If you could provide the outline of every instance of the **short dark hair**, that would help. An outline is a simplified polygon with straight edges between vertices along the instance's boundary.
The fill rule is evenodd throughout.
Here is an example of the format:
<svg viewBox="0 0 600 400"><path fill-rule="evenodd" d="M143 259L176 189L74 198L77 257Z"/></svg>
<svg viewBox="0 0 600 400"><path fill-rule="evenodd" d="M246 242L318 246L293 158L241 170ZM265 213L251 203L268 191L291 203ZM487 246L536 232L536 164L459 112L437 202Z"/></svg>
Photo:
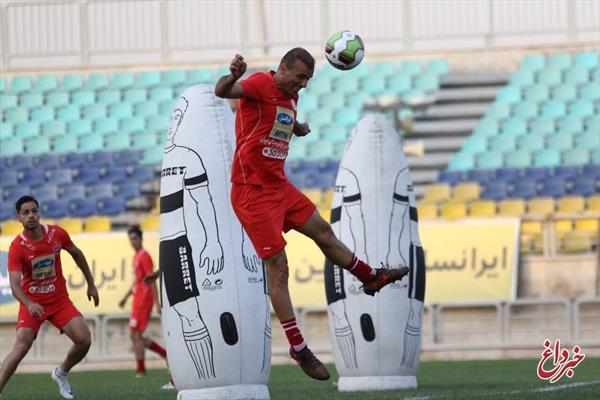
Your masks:
<svg viewBox="0 0 600 400"><path fill-rule="evenodd" d="M37 200L33 197L29 195L24 195L17 200L15 204L15 208L17 213L20 213L21 206L25 203L30 202L34 202L39 209L39 204Z"/></svg>
<svg viewBox="0 0 600 400"><path fill-rule="evenodd" d="M313 70L315 65L315 60L311 54L305 49L300 47L296 47L288 51L283 57L280 62L280 64L285 64L288 68L292 68L296 60L300 60L307 66Z"/></svg>
<svg viewBox="0 0 600 400"><path fill-rule="evenodd" d="M129 228L127 232L128 234L129 235L133 233L134 233L141 239L143 238L143 234L142 231L139 226L133 226Z"/></svg>

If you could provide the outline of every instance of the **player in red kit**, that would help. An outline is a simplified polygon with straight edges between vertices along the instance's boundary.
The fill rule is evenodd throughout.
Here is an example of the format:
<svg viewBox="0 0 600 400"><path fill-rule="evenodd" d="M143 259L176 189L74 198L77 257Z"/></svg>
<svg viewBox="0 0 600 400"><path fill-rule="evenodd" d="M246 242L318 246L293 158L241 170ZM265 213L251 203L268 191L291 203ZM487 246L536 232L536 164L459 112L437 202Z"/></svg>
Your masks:
<svg viewBox="0 0 600 400"><path fill-rule="evenodd" d="M373 295L386 285L403 278L410 270L406 267L387 269L374 269L356 257L335 235L330 225L322 219L312 202L286 179L284 165L292 135L305 136L310 132L308 124L296 122L296 110L299 90L306 87L314 72L314 58L303 48L294 48L284 55L276 71L254 73L244 80L238 81L245 72L247 65L241 55L236 55L230 65L230 74L219 79L214 93L221 98L239 99L236 117L236 147L232 168L231 202L235 212L251 240L259 257L263 260L267 268L268 288L273 307L290 343L290 355L310 377L324 381L330 377L328 371L307 346L297 325L288 289L288 277L289 273L282 231L293 229L309 237L318 245L325 256L335 264L345 268L362 282L365 293Z"/></svg>
<svg viewBox="0 0 600 400"><path fill-rule="evenodd" d="M143 248L142 243L143 233L138 227L133 227L128 230L128 237L131 245L135 252L133 259L134 277L134 281L132 286L119 303L120 308L124 307L129 297L133 295L134 297L129 325L134 352L136 360L136 376L141 377L146 374L144 353L146 348L154 352L164 359L166 359L166 350L156 342L143 336L149 320L153 305L156 305L156 310L160 315L160 305L155 282L148 284L144 283L144 277L153 273L153 262L149 253ZM162 387L164 389L174 389L171 381Z"/></svg>
<svg viewBox="0 0 600 400"><path fill-rule="evenodd" d="M74 399L67 377L68 372L86 356L91 344L91 335L85 320L69 298L61 266L60 253L63 248L70 254L86 279L88 299L93 299L95 307L99 304L98 292L84 254L74 244L66 231L55 225L39 225L39 204L32 196L23 196L15 204L18 219L23 225L24 231L17 236L10 245L8 257L8 267L10 284L13 295L20 303L16 327L17 337L14 347L4 360L0 372L0 393L5 385L29 350L43 322L47 319L74 342L62 364L53 370L51 377L57 383L61 396L66 399Z"/></svg>

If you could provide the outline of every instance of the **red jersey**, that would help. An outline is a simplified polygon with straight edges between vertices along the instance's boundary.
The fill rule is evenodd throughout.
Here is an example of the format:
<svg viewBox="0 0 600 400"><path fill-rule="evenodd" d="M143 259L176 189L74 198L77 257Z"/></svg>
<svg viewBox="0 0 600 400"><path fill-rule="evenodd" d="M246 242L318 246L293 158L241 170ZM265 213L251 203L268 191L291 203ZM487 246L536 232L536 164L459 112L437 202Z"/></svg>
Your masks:
<svg viewBox="0 0 600 400"><path fill-rule="evenodd" d="M63 248L70 249L74 244L65 230L55 225L41 225L43 238L38 241L28 238L24 231L16 237L10 245L8 257L8 270L21 272L21 286L27 297L32 301L44 305L69 298L61 266L60 253Z"/></svg>
<svg viewBox="0 0 600 400"><path fill-rule="evenodd" d="M236 118L236 148L233 161L231 179L232 183L266 186L274 186L281 183L287 179L284 170L284 162L287 156L290 141L292 137L298 97L289 97L278 90L273 79L275 72L256 72L240 82L243 88L243 95L239 102Z"/></svg>
<svg viewBox="0 0 600 400"><path fill-rule="evenodd" d="M133 258L134 276L134 281L132 289L134 296L133 307L140 307L144 305L148 305L151 307L154 299L151 287L143 282L144 277L153 272L153 265L152 258L146 250L142 249L136 253Z"/></svg>

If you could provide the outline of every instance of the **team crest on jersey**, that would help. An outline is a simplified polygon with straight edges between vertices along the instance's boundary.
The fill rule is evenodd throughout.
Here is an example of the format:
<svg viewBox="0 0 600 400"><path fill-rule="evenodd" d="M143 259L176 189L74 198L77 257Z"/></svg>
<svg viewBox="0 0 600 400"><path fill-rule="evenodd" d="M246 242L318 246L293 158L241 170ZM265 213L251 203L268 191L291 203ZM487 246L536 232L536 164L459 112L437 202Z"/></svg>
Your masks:
<svg viewBox="0 0 600 400"><path fill-rule="evenodd" d="M55 254L49 254L35 258L31 261L32 269L32 279L37 280L42 280L48 278L56 276Z"/></svg>
<svg viewBox="0 0 600 400"><path fill-rule="evenodd" d="M290 141L292 136L294 124L294 114L292 110L283 107L277 106L276 109L276 115L273 127L270 133L270 137L288 142Z"/></svg>

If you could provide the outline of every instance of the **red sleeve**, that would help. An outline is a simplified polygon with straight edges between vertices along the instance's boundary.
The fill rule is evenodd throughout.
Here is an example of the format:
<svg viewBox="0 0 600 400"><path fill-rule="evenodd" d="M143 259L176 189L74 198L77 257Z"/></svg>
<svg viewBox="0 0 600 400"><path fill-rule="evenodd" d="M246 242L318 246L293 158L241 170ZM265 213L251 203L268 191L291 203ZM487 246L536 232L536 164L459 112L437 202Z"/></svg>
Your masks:
<svg viewBox="0 0 600 400"><path fill-rule="evenodd" d="M265 83L264 74L259 72L258 72L251 75L247 78L239 82L242 86L244 91L243 96L255 99L259 99L264 91Z"/></svg>
<svg viewBox="0 0 600 400"><path fill-rule="evenodd" d="M21 253L20 248L14 241L9 248L8 257L8 271L22 271L21 257Z"/></svg>
<svg viewBox="0 0 600 400"><path fill-rule="evenodd" d="M62 228L58 226L56 228L57 239L58 237L61 243L63 249L70 249L72 248L74 244L71 239L68 233Z"/></svg>
<svg viewBox="0 0 600 400"><path fill-rule="evenodd" d="M141 258L140 259L140 266L144 274L144 276L149 274L152 273L153 269L153 262L151 257L148 252L145 252Z"/></svg>

